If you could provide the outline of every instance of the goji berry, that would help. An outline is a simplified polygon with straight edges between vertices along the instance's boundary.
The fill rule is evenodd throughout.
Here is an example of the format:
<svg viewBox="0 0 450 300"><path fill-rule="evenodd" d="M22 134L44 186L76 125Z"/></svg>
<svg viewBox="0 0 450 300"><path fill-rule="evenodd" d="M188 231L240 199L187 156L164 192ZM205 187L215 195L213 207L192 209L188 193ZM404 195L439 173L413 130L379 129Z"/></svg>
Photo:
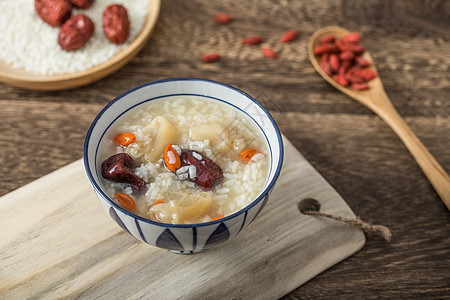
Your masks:
<svg viewBox="0 0 450 300"><path fill-rule="evenodd" d="M343 86L348 86L349 82L345 77L346 76L340 75L334 75L332 78L339 84Z"/></svg>
<svg viewBox="0 0 450 300"><path fill-rule="evenodd" d="M351 66L351 61L342 61L342 62L338 71L339 76L340 75L344 75L348 70Z"/></svg>
<svg viewBox="0 0 450 300"><path fill-rule="evenodd" d="M216 53L210 53L202 56L201 59L203 62L208 63L214 62L220 59L221 55Z"/></svg>
<svg viewBox="0 0 450 300"><path fill-rule="evenodd" d="M370 65L370 62L358 56L356 56L355 59L356 64L361 67L366 67Z"/></svg>
<svg viewBox="0 0 450 300"><path fill-rule="evenodd" d="M353 51L355 55L361 55L365 50L365 49L362 45L358 44L348 44L348 45L352 52Z"/></svg>
<svg viewBox="0 0 450 300"><path fill-rule="evenodd" d="M356 90L366 90L370 88L366 83L352 83L351 88L352 88Z"/></svg>
<svg viewBox="0 0 450 300"><path fill-rule="evenodd" d="M334 73L337 73L339 69L340 65L340 61L339 57L335 54L330 54L329 58L329 62L331 69Z"/></svg>
<svg viewBox="0 0 450 300"><path fill-rule="evenodd" d="M328 61L321 61L320 64L320 66L325 73L329 76L333 75L332 74L331 66L330 65Z"/></svg>
<svg viewBox="0 0 450 300"><path fill-rule="evenodd" d="M333 53L338 52L338 47L334 44L323 44L318 46L313 50L315 55L320 55L324 53Z"/></svg>
<svg viewBox="0 0 450 300"><path fill-rule="evenodd" d="M287 31L282 35L281 40L282 43L286 43L292 41L296 39L298 35L298 31L294 29L292 29Z"/></svg>
<svg viewBox="0 0 450 300"><path fill-rule="evenodd" d="M339 57L341 60L345 60L352 61L350 60L354 59L355 55L352 51L348 50L341 52L339 56Z"/></svg>
<svg viewBox="0 0 450 300"><path fill-rule="evenodd" d="M366 81L369 81L374 78L377 77L377 72L375 70L371 69L361 69L357 71L356 74L357 75L361 77Z"/></svg>
<svg viewBox="0 0 450 300"><path fill-rule="evenodd" d="M330 54L328 53L324 53L321 57L320 61L322 62L323 61L328 61Z"/></svg>
<svg viewBox="0 0 450 300"><path fill-rule="evenodd" d="M333 35L327 35L325 36L320 39L320 43L323 44L330 43L334 43L336 39L337 38Z"/></svg>
<svg viewBox="0 0 450 300"><path fill-rule="evenodd" d="M249 36L242 39L242 44L253 45L257 45L262 43L263 42L263 38L260 36Z"/></svg>
<svg viewBox="0 0 450 300"><path fill-rule="evenodd" d="M232 16L230 14L226 13L217 13L214 18L216 23L217 23L221 25L227 24L231 22L232 20Z"/></svg>
<svg viewBox="0 0 450 300"><path fill-rule="evenodd" d="M341 41L345 43L359 43L361 41L361 37L359 33L355 31L356 32L352 32L346 35L341 38Z"/></svg>
<svg viewBox="0 0 450 300"><path fill-rule="evenodd" d="M278 53L272 49L268 47L262 47L262 51L265 56L269 58L276 59L278 57Z"/></svg>
<svg viewBox="0 0 450 300"><path fill-rule="evenodd" d="M375 70L367 68L371 63L361 57L365 50L363 46L360 44L361 38L360 34L355 31L344 36L340 39L338 39L333 35L329 35L323 36L320 40L320 44L313 49L315 55L319 55L319 66L326 74L330 76L339 84L343 86L350 86L356 90L365 90L370 88L367 82L377 77L377 73Z"/></svg>
<svg viewBox="0 0 450 300"><path fill-rule="evenodd" d="M345 75L344 73L345 80L346 78L349 82L354 83L360 84L361 83L365 83L365 80L361 77L351 73L346 73Z"/></svg>

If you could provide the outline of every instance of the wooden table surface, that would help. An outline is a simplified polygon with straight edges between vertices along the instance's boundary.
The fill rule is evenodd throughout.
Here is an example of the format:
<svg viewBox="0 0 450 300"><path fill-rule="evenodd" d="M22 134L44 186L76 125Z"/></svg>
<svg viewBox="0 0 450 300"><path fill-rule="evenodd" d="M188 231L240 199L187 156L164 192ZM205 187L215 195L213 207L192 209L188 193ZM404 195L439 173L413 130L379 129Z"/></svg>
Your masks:
<svg viewBox="0 0 450 300"><path fill-rule="evenodd" d="M388 243L375 236L369 236L365 247L359 252L286 295L283 299L390 298L450 298L450 214L406 148L388 126L369 110L334 89L315 72L307 57L307 41L314 31L325 26L336 25L361 32L363 43L373 56L390 99L409 125L446 171L450 170L450 1L397 0L337 1L251 1L163 0L160 17L151 40L130 63L113 75L87 86L67 91L49 92L28 91L0 83L0 147L2 151L0 158L0 195L10 192L81 157L85 133L94 117L109 101L126 90L149 81L170 77L196 77L212 79L236 86L257 98L273 115L282 131L305 157L343 197L356 214L366 221L387 226L393 231L392 241ZM268 59L263 56L259 46L242 46L241 38L250 35L263 35L266 44L278 51L279 59ZM282 33L291 28L299 30L299 39L287 45L279 42ZM213 17L218 12L229 12L235 20L226 26L215 25ZM222 54L220 61L209 64L202 63L199 58L210 51Z"/></svg>

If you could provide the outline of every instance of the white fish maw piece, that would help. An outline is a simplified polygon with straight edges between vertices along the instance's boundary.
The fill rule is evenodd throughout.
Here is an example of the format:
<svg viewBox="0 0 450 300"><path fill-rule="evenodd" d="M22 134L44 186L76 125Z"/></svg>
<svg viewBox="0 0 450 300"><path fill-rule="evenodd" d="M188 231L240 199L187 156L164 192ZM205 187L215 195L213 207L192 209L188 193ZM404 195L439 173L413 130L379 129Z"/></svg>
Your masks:
<svg viewBox="0 0 450 300"><path fill-rule="evenodd" d="M191 195L193 204L188 206L180 206L175 203L175 201L170 201L167 203L158 204L151 207L149 211L149 215L154 215L158 221L171 224L196 223L191 221L205 214L210 207L213 201L213 196L209 193L205 192L203 193L195 194Z"/></svg>
<svg viewBox="0 0 450 300"><path fill-rule="evenodd" d="M210 140L214 140L216 138L220 136L225 137L227 137L227 133L224 126L214 123L212 124L204 124L190 127L189 131L189 135L190 139L200 141L202 141L206 139Z"/></svg>
<svg viewBox="0 0 450 300"><path fill-rule="evenodd" d="M151 123L142 130L142 132L149 133L153 140L153 142L150 153L148 153L145 156L149 161L155 163L161 156L166 146L169 144L175 143L178 134L176 128L171 124L169 120L161 116L157 116L159 117L154 118Z"/></svg>

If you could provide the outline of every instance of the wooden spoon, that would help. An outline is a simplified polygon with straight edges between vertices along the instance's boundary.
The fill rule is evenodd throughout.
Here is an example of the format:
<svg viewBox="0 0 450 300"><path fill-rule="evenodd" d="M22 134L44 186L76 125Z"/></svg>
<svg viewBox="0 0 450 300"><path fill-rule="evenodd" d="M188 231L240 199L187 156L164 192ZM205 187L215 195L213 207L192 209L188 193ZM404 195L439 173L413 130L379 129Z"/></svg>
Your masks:
<svg viewBox="0 0 450 300"><path fill-rule="evenodd" d="M319 57L314 54L313 49L320 44L320 39L324 36L332 34L338 39L350 32L342 28L333 26L324 28L317 31L312 35L309 41L308 50L309 56L313 66L322 76L327 81L336 88L369 108L386 122L400 138L411 153L449 210L450 210L450 177L412 131L401 117L392 104L385 91L381 80L379 76L369 82L370 89L361 91L358 91L351 88L342 86L338 84L329 76L325 73L319 65ZM376 70L373 60L369 53L366 50L361 57L372 63L370 68Z"/></svg>

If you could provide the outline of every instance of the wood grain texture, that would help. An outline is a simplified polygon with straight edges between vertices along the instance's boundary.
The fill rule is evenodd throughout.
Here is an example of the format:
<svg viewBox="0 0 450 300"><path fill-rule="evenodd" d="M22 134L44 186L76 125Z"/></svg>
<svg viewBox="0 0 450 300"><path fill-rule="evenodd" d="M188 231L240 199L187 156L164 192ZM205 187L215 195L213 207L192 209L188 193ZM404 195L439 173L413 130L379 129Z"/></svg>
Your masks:
<svg viewBox="0 0 450 300"><path fill-rule="evenodd" d="M443 0L293 1L249 1L163 0L159 20L151 39L137 56L118 72L93 84L69 91L51 92L32 92L0 84L0 130L2 134L0 164L0 194L5 194L66 164L80 158L84 136L96 113L114 97L134 86L153 80L175 76L193 76L217 80L234 85L254 96L268 108L284 133L307 159L343 197L355 213L364 220L388 226L394 233L390 244L371 236L362 250L286 295L285 299L332 299L349 298L380 299L417 298L436 299L449 298L450 289L450 214L401 141L383 121L368 109L335 90L316 73L307 57L307 42L312 33L321 27L335 25L362 32L364 44L375 60L387 94L406 122L446 171L450 172L450 15L450 2ZM259 33L281 54L277 60L268 60L262 56L258 47L245 47L240 44L241 37ZM290 28L299 29L299 39L283 46L278 43L281 33ZM228 27L214 24L213 16L218 11L228 11L235 19ZM199 59L200 55L212 51L222 53L222 59L214 64L202 64Z"/></svg>
<svg viewBox="0 0 450 300"><path fill-rule="evenodd" d="M248 229L224 244L194 255L179 255L147 245L126 234L106 214L97 199L84 171L83 161L79 160L0 198L1 227L10 227L8 234L4 235L0 243L0 297L10 299L23 299L30 295L35 298L70 299L74 298L103 299L119 298L174 299L273 299L284 295L321 272L362 248L365 242L365 236L361 231L337 221L301 215L296 205L305 198L314 198L320 202L322 211L350 218L355 216L345 202L285 138L285 164L267 205L261 214Z"/></svg>

